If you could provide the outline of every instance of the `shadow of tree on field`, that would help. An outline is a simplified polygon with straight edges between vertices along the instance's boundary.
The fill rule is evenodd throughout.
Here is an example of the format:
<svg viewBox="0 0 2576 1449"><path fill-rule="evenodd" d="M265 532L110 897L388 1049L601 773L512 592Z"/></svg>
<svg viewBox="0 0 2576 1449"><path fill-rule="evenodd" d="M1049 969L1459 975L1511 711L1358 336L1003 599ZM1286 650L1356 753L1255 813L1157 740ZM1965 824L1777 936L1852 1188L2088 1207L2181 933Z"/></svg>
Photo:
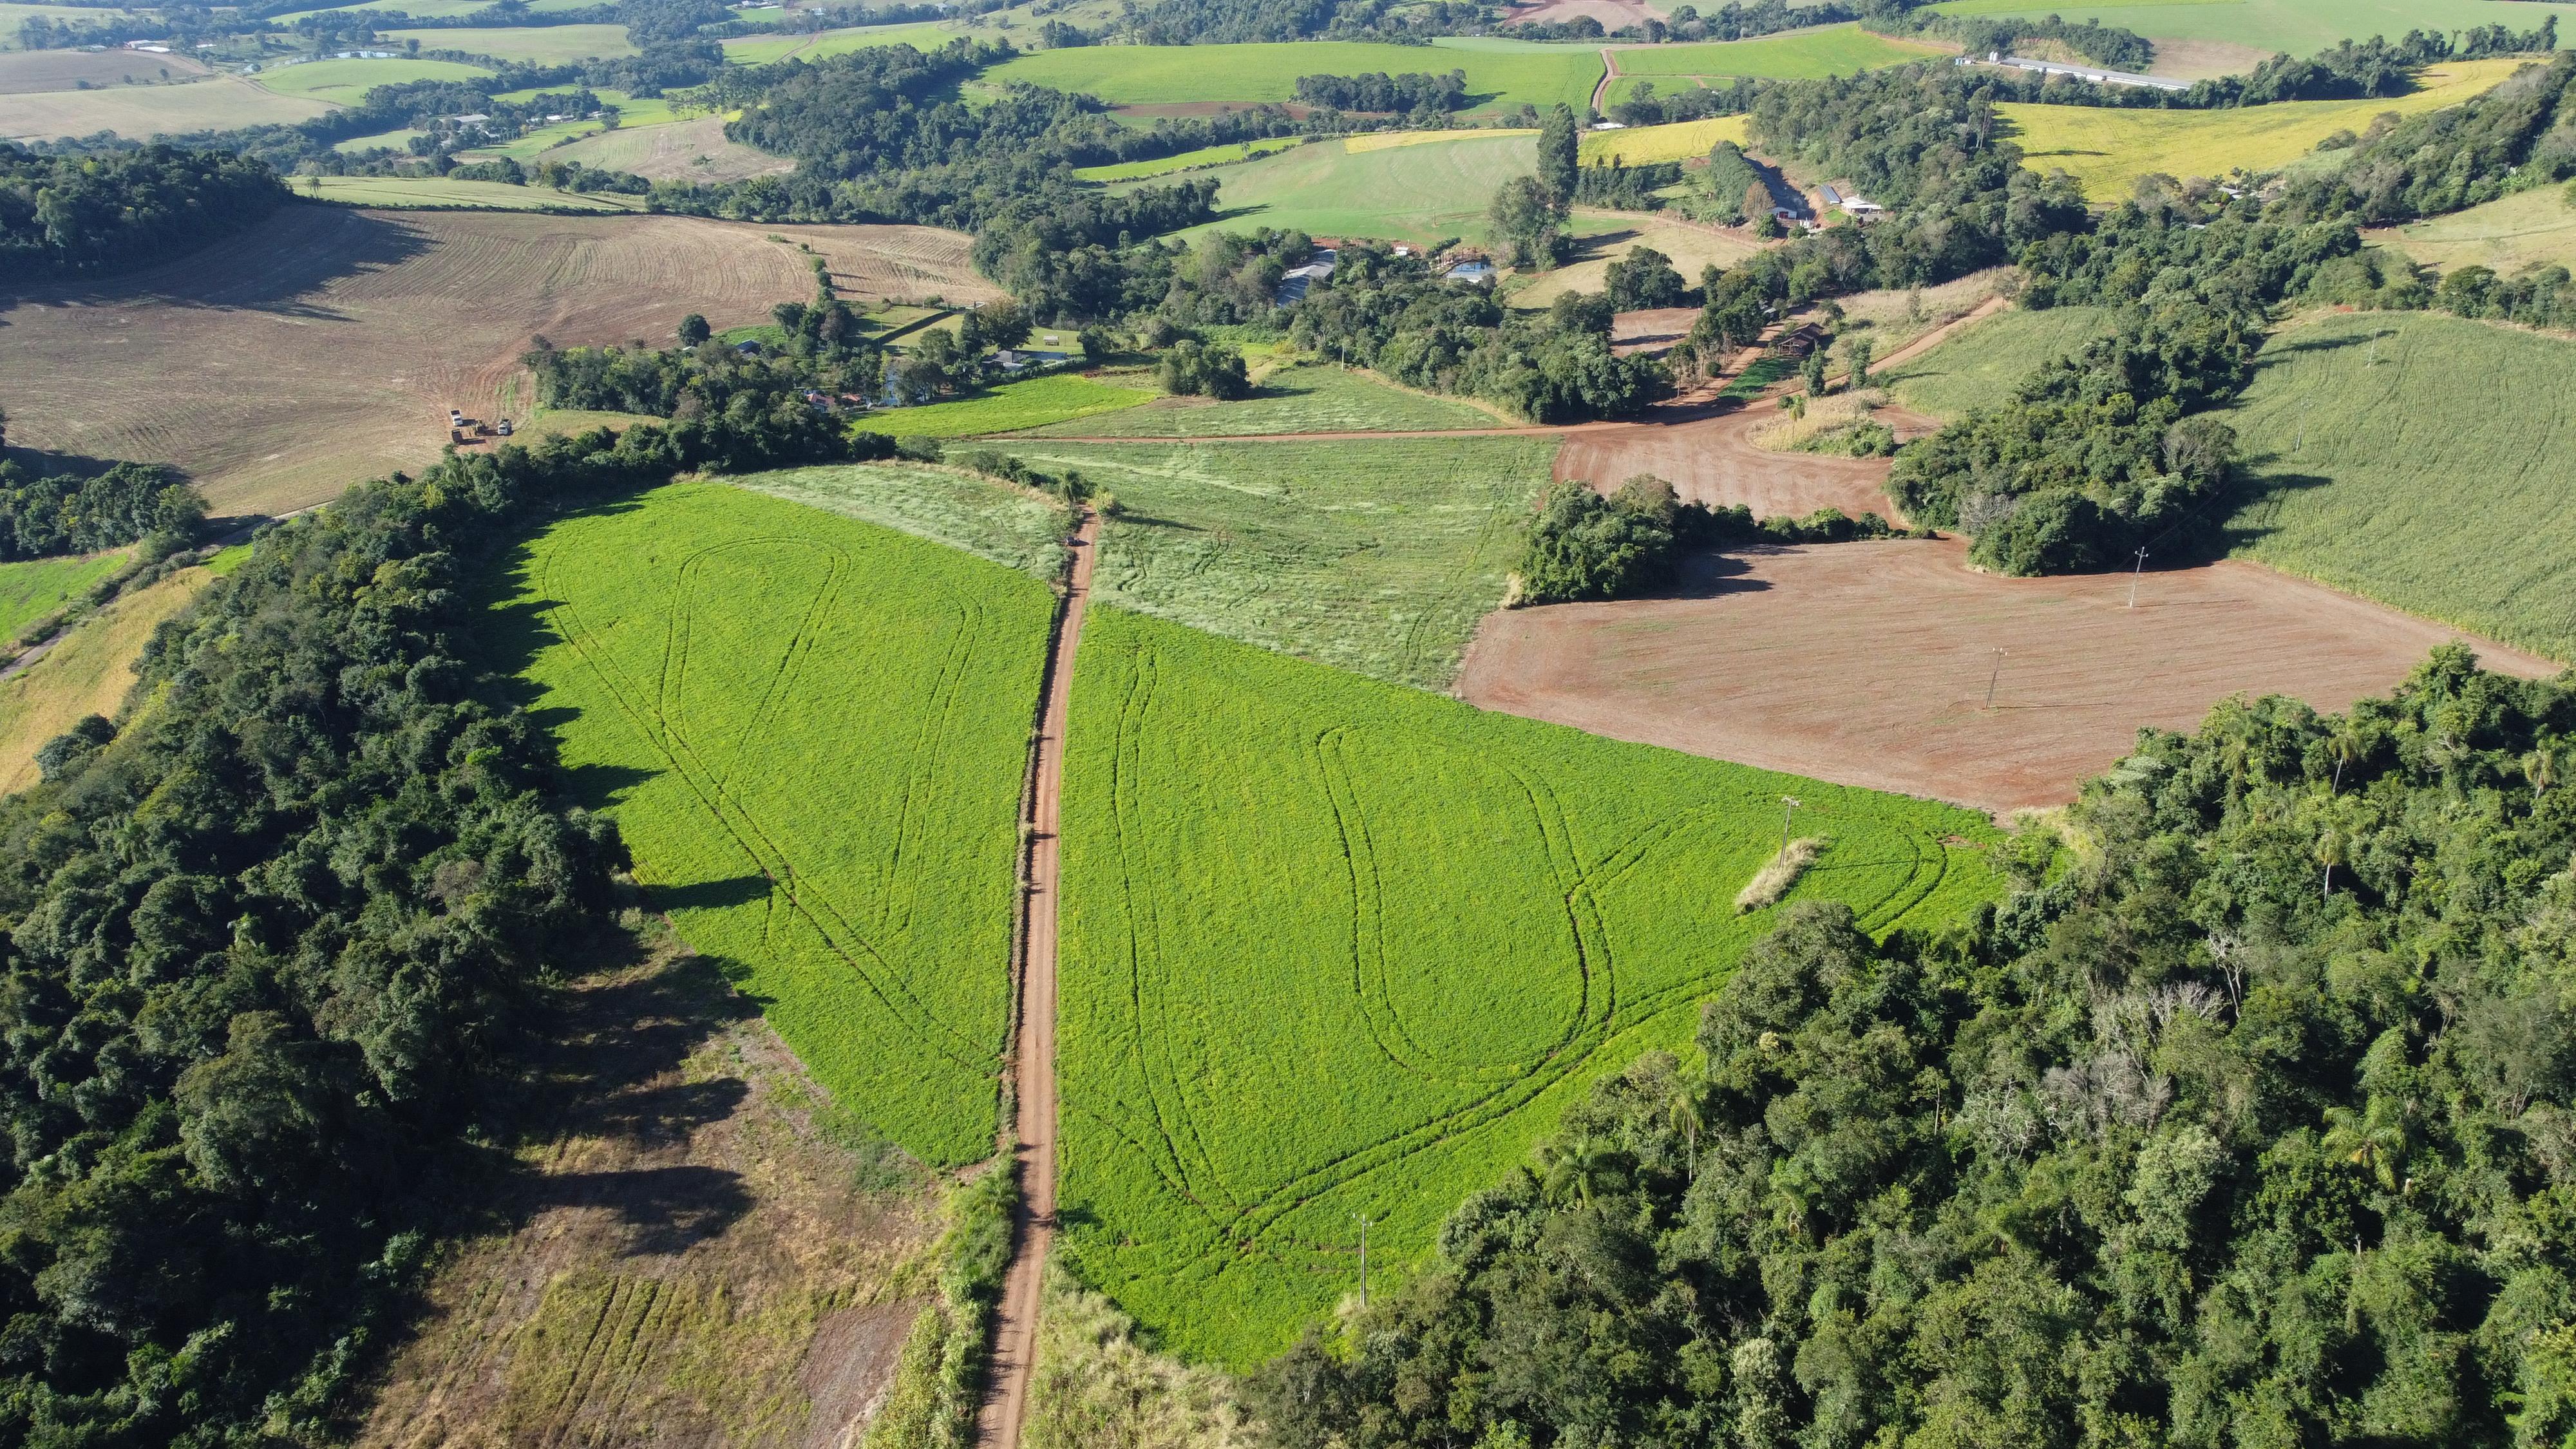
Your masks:
<svg viewBox="0 0 2576 1449"><path fill-rule="evenodd" d="M107 277L0 287L0 326L8 310L18 306L75 307L156 303L170 307L253 310L309 321L345 320L345 315L307 300L336 281L397 266L428 251L435 239L413 220L337 207L293 202L244 233L163 265Z"/></svg>

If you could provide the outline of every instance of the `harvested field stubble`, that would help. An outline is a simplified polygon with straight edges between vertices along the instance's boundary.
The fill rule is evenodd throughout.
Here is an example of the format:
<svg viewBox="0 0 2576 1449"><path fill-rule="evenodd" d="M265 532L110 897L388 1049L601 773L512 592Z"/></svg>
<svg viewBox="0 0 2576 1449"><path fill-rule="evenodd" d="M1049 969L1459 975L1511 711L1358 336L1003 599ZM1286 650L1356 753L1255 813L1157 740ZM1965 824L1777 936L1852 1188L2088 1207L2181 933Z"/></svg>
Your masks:
<svg viewBox="0 0 2576 1449"><path fill-rule="evenodd" d="M2066 803L2080 782L2127 752L2140 726L2187 729L2230 693L2286 693L2328 710L2391 687L2455 630L2239 562L2144 574L2134 612L2125 575L2007 579L1966 569L1964 543L1943 539L1757 549L1717 562L1671 599L1517 610L1488 617L1461 673L1458 694L1482 706L1758 766L1957 801L1998 812ZM2551 662L2481 643L2488 666L2533 678L2557 672Z"/></svg>
<svg viewBox="0 0 2576 1449"><path fill-rule="evenodd" d="M138 142L164 135L268 125L291 125L331 113L335 107L323 99L274 93L238 76L216 76L184 84L116 86L87 91L55 90L37 93L0 94L0 139L34 141L86 137L105 130Z"/></svg>
<svg viewBox="0 0 2576 1449"><path fill-rule="evenodd" d="M558 717L564 766L589 805L611 811L636 859L636 875L686 939L741 980L809 1070L845 1106L923 1162L948 1167L990 1155L1010 995L1021 780L1054 598L1039 579L889 530L734 488L678 484L555 524L508 562L495 629L528 658L527 677Z"/></svg>
<svg viewBox="0 0 2576 1449"><path fill-rule="evenodd" d="M762 320L774 302L811 295L813 279L799 240L829 259L844 295L881 298L943 292L954 302L996 295L970 268L964 235L917 227L752 226L674 217L562 217L492 213L387 214L297 204L244 234L181 262L98 286L56 285L0 297L0 397L7 398L12 440L68 452L174 463L193 474L218 512L282 512L328 499L359 478L433 462L447 441L446 408L500 417L504 383L517 383L514 415L524 422L529 399L517 359L540 332L559 345L669 339L682 315L699 311L720 327Z"/></svg>
<svg viewBox="0 0 2576 1449"><path fill-rule="evenodd" d="M1508 1171L1590 1082L1650 1049L1685 1044L1698 1008L1772 916L1736 913L1735 896L1779 847L1784 792L1802 800L1798 823L1834 840L1784 898L1847 900L1870 930L1947 922L1994 890L1979 846L1994 837L1973 813L1636 747L1505 718L1104 607L1087 625L1069 735L1059 1042L1064 1106L1064 1249L1080 1277L1114 1297L1174 1352L1241 1365L1285 1348L1300 1324L1357 1287L1354 1213L1369 1215L1373 1268L1394 1277L1418 1262L1461 1197Z"/></svg>

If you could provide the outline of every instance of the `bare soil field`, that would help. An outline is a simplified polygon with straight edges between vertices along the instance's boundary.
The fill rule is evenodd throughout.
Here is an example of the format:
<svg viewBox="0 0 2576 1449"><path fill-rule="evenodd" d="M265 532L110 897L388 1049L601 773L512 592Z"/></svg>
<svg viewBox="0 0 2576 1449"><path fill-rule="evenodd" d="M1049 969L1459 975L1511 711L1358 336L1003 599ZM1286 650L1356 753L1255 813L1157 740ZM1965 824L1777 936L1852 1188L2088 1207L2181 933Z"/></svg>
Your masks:
<svg viewBox="0 0 2576 1449"><path fill-rule="evenodd" d="M145 85L200 77L211 73L205 65L182 55L117 51L49 50L0 54L0 96L79 90L83 81L92 86Z"/></svg>
<svg viewBox="0 0 2576 1449"><path fill-rule="evenodd" d="M185 84L114 85L84 92L68 87L28 93L0 93L0 140L41 140L86 137L103 130L138 141L159 135L300 122L337 109L325 101L275 94L237 76L217 76Z"/></svg>
<svg viewBox="0 0 2576 1449"><path fill-rule="evenodd" d="M2189 81L2247 73L2276 52L2230 41L2165 38L2154 41L2156 56L2148 70L2151 74Z"/></svg>
<svg viewBox="0 0 2576 1449"><path fill-rule="evenodd" d="M1554 470L1557 480L1581 479L1607 489L1643 472L1671 481L1681 501L1717 505L1743 504L1758 517L1807 515L1829 506L1855 517L1868 511L1893 520L1895 509L1882 489L1890 467L1888 460L1767 451L1753 443L1751 434L1778 419L1775 404L1768 398L1693 421L1637 424L1565 433ZM1936 430L1932 421L1895 407L1874 414L1906 440Z"/></svg>
<svg viewBox="0 0 2576 1449"><path fill-rule="evenodd" d="M837 1137L830 1109L788 1050L714 969L668 940L647 961L594 975L573 990L565 1039L519 1098L536 1105L507 1180L468 1195L491 1200L494 1227L441 1265L416 1332L381 1372L355 1443L370 1449L499 1449L513 1445L836 1446L855 1444L891 1381L903 1337L932 1290L935 1213L918 1170L871 1190L889 1169Z"/></svg>
<svg viewBox="0 0 2576 1449"><path fill-rule="evenodd" d="M763 320L774 301L805 298L813 284L802 241L828 260L839 288L850 297L985 300L998 293L970 271L966 236L922 227L760 226L661 216L579 217L505 213L405 213L293 205L251 232L173 265L104 283L0 295L0 396L7 396L14 442L75 453L173 463L194 476L218 513L279 513L332 498L354 480L433 462L447 441L446 408L496 418L506 386L521 419L528 397L518 360L538 333L560 345L667 340L683 315L699 311L719 328Z"/></svg>
<svg viewBox="0 0 2576 1449"><path fill-rule="evenodd" d="M547 151L546 159L579 162L586 166L629 171L653 180L686 180L716 183L791 172L795 162L725 138L722 116L708 116L674 123L606 131Z"/></svg>
<svg viewBox="0 0 2576 1449"><path fill-rule="evenodd" d="M1575 260L1544 273L1507 296L1507 304L1519 308L1545 307L1566 292L1599 293L1605 289L1608 265L1626 256L1632 246L1643 245L1665 254L1685 279L1695 286L1706 265L1733 268L1764 247L1748 230L1724 228L1675 216L1649 216L1605 211L1584 211L1577 218L1585 224L1602 228L1577 238Z"/></svg>
<svg viewBox="0 0 2576 1449"><path fill-rule="evenodd" d="M1539 3L1511 6L1504 14L1504 23L1563 23L1587 17L1598 21L1606 31L1614 31L1627 26L1644 24L1649 18L1659 18L1640 0L1539 0Z"/></svg>
<svg viewBox="0 0 2576 1449"><path fill-rule="evenodd" d="M2145 575L2131 611L2127 575L2008 579L1967 569L1964 542L1948 539L1763 549L1707 562L1674 598L1503 611L1484 621L1455 689L1478 706L1742 763L2007 812L2068 802L2079 783L2126 753L2139 726L2188 728L2230 694L2287 693L2329 711L2388 688L2457 631L2252 565L2230 562ZM2532 678L2556 674L2555 663L2472 639L2489 667Z"/></svg>

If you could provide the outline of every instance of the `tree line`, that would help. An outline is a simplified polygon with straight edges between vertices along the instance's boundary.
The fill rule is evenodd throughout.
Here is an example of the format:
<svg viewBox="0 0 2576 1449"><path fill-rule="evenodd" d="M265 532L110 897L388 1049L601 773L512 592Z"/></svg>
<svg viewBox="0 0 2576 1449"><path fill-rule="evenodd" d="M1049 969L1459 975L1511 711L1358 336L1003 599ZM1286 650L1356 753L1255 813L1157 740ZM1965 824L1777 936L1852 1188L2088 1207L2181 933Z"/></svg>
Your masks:
<svg viewBox="0 0 2576 1449"><path fill-rule="evenodd" d="M1464 109L1469 103L1464 70L1454 69L1439 75L1409 72L1392 76L1380 72L1347 77L1323 74L1300 76L1295 83L1294 95L1301 103L1338 110L1379 113L1440 114Z"/></svg>
<svg viewBox="0 0 2576 1449"><path fill-rule="evenodd" d="M154 144L117 155L44 157L0 141L0 274L22 278L103 274L177 256L258 224L289 198L285 187L265 165L241 156Z"/></svg>
<svg viewBox="0 0 2576 1449"><path fill-rule="evenodd" d="M1497 1446L2090 1445L2533 1446L2576 1433L2576 1059L2576 688L2486 674L2457 645L2439 650L2396 691L2331 717L2282 698L2222 703L2194 734L2145 731L2135 752L2084 788L2058 844L2044 828L1992 847L2012 892L1957 926L1872 939L1839 904L1791 904L1704 1010L1689 1060L1654 1054L1603 1082L1509 1178L1452 1214L1424 1271L1359 1314L1321 1327L1257 1378L1265 1418L1291 1449Z"/></svg>

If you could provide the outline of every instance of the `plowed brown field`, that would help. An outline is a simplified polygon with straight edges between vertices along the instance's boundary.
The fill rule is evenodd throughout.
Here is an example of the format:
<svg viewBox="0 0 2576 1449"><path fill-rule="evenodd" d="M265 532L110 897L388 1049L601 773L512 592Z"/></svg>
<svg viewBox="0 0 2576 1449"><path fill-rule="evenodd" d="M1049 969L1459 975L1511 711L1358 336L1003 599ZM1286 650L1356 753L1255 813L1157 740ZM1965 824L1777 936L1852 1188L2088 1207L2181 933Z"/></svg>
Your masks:
<svg viewBox="0 0 2576 1449"><path fill-rule="evenodd" d="M682 315L699 311L719 328L763 319L772 303L811 295L812 277L800 240L826 258L844 295L981 301L998 294L971 271L964 235L919 227L758 226L663 216L571 217L510 213L372 212L294 204L243 236L169 266L99 284L0 296L0 396L6 396L13 442L92 455L174 463L194 474L218 513L278 513L327 499L363 477L434 462L447 438L446 409L490 417L526 414L529 401L517 359L539 333L562 345L668 339Z"/></svg>
<svg viewBox="0 0 2576 1449"><path fill-rule="evenodd" d="M1744 504L1758 517L1808 515L1823 507L1835 507L1854 517L1869 511L1891 519L1897 512L1882 488L1890 467L1886 460L1766 451L1752 443L1751 433L1779 419L1775 406L1767 400L1694 421L1644 424L1566 434L1554 470L1559 481L1579 479L1607 489L1637 474L1651 474L1672 483L1681 501L1720 505ZM1906 440L1935 430L1931 421L1899 409L1886 408L1875 414Z"/></svg>
<svg viewBox="0 0 2576 1449"><path fill-rule="evenodd" d="M2434 646L2461 636L2449 628L2255 566L2234 562L2144 575L2131 611L2127 575L2008 579L1967 569L1964 543L1950 539L1763 549L1710 564L1680 598L1504 611L1484 621L1455 689L1477 705L1742 763L2004 811L2066 803L2080 782L2125 754L2139 726L2189 727L2230 694L2286 693L2331 711L2397 683ZM2532 678L2557 673L2554 662L2471 639L2489 667Z"/></svg>

